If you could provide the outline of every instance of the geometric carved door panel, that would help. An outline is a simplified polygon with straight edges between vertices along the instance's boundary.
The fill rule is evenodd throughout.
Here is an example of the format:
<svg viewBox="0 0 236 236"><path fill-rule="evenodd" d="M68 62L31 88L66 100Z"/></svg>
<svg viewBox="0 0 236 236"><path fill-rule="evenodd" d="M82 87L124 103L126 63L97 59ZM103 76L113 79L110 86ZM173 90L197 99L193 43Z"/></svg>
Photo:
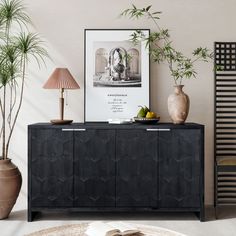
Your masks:
<svg viewBox="0 0 236 236"><path fill-rule="evenodd" d="M74 206L77 207L115 207L115 130L97 129L88 129L83 132L74 132L74 174L75 178L74 183Z"/></svg>
<svg viewBox="0 0 236 236"><path fill-rule="evenodd" d="M201 137L199 129L173 129L169 132L159 132L159 150L160 172L159 207L163 208L200 207L200 152L201 148L200 137Z"/></svg>
<svg viewBox="0 0 236 236"><path fill-rule="evenodd" d="M157 177L158 173L157 150L157 132L149 132L144 129L138 129L132 130L126 129L128 130L117 130L116 143L116 159L117 163L116 168L116 207L157 207L158 188Z"/></svg>
<svg viewBox="0 0 236 236"><path fill-rule="evenodd" d="M38 207L36 206L58 207L62 206L66 207L73 206L73 132L64 132L60 129L49 128L51 129L31 129L31 150L34 150L30 160L31 162L31 186L32 192L31 196L32 202L31 201L32 206Z"/></svg>

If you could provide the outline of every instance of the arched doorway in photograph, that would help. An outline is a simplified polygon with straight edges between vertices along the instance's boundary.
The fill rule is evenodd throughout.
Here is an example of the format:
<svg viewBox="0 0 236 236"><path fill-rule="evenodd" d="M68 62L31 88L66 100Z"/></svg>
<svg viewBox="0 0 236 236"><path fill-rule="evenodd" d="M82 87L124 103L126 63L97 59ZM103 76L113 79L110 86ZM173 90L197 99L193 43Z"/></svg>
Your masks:
<svg viewBox="0 0 236 236"><path fill-rule="evenodd" d="M137 49L133 48L132 48L128 50L128 54L130 57L129 65L130 67L130 71L131 75L139 75L140 73L140 66L139 55L139 51Z"/></svg>
<svg viewBox="0 0 236 236"><path fill-rule="evenodd" d="M105 73L108 62L108 58L107 60L108 55L106 49L102 48L100 48L96 50L95 57L95 72L96 76L98 74Z"/></svg>

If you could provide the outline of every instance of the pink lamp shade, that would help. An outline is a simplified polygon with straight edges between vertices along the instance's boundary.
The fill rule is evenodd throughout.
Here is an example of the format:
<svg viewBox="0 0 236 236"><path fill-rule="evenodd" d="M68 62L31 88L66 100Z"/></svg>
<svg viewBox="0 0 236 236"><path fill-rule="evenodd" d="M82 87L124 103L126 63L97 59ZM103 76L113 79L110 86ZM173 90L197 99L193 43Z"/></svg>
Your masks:
<svg viewBox="0 0 236 236"><path fill-rule="evenodd" d="M61 95L59 99L60 117L60 119L57 119L51 120L52 125L53 124L58 124L62 125L66 124L70 124L73 120L64 120L64 99L63 95L64 93L64 89L78 89L80 88L78 84L73 77L67 68L56 68L52 74L44 85L43 88L48 89L60 89L60 93Z"/></svg>
<svg viewBox="0 0 236 236"><path fill-rule="evenodd" d="M56 68L47 81L44 85L43 88L48 89L79 89L80 87L71 74L67 68Z"/></svg>

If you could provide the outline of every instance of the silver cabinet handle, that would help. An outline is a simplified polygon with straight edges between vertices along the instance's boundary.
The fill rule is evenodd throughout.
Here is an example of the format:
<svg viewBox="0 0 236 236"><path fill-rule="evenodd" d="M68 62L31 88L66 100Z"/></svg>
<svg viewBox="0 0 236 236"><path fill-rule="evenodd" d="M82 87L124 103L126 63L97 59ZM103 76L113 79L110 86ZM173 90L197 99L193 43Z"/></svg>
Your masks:
<svg viewBox="0 0 236 236"><path fill-rule="evenodd" d="M62 129L62 131L85 131L87 130L83 128L79 129L68 129L64 128L66 129Z"/></svg>
<svg viewBox="0 0 236 236"><path fill-rule="evenodd" d="M159 129L157 130L162 132L163 131L170 131L170 129Z"/></svg>
<svg viewBox="0 0 236 236"><path fill-rule="evenodd" d="M159 130L157 129L146 129L146 131L153 132L157 132Z"/></svg>
<svg viewBox="0 0 236 236"><path fill-rule="evenodd" d="M151 131L159 132L166 131L170 131L170 129L146 129L146 131L150 131L153 132Z"/></svg>

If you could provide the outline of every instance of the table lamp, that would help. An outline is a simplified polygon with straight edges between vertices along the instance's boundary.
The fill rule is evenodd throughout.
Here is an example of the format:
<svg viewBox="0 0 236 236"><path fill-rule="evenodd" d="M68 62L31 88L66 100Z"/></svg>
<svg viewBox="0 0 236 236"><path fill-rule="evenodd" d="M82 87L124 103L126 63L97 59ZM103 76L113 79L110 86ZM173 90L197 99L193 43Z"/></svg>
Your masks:
<svg viewBox="0 0 236 236"><path fill-rule="evenodd" d="M51 120L51 123L56 124L68 124L72 123L73 120L64 120L64 99L63 94L65 89L78 89L80 88L78 84L73 77L67 68L56 68L52 74L44 85L43 88L48 89L60 89L60 93L61 95L59 99L60 115L60 119L57 119Z"/></svg>

